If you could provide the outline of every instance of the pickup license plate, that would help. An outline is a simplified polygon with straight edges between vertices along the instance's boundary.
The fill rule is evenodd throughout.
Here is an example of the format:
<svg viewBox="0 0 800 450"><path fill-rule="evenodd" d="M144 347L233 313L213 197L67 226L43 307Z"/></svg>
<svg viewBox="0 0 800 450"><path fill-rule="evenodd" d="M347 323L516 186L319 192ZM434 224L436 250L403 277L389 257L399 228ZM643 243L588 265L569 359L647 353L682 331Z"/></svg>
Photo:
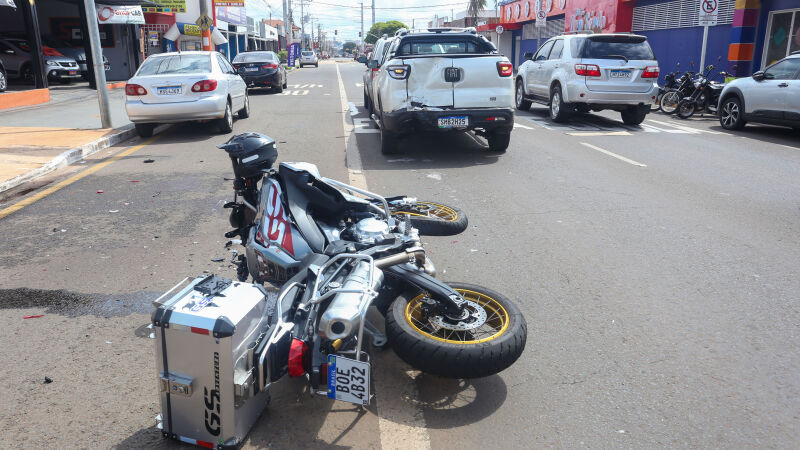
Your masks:
<svg viewBox="0 0 800 450"><path fill-rule="evenodd" d="M348 402L360 405L369 405L370 397L370 366L368 362L360 361L333 355L329 355L328 360L328 397L332 399Z"/></svg>
<svg viewBox="0 0 800 450"><path fill-rule="evenodd" d="M69 75L76 75L77 73L78 72L74 70L70 70L69 73Z"/></svg>
<svg viewBox="0 0 800 450"><path fill-rule="evenodd" d="M611 70L610 73L610 78L625 79L630 79L631 77L631 71L629 70Z"/></svg>
<svg viewBox="0 0 800 450"><path fill-rule="evenodd" d="M164 87L159 87L157 90L159 95L177 95L181 94L181 87L179 86L168 86Z"/></svg>
<svg viewBox="0 0 800 450"><path fill-rule="evenodd" d="M260 69L257 67L246 67L245 70L246 71L254 72L252 71L257 71Z"/></svg>
<svg viewBox="0 0 800 450"><path fill-rule="evenodd" d="M468 116L452 116L448 117L442 117L438 118L438 128L444 128L467 127L469 124Z"/></svg>

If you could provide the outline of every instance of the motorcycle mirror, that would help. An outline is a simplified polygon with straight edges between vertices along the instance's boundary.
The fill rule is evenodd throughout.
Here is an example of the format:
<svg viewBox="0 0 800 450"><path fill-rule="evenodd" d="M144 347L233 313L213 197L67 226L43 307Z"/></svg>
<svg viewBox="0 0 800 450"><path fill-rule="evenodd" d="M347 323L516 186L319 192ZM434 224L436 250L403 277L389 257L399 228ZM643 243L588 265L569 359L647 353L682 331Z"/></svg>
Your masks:
<svg viewBox="0 0 800 450"><path fill-rule="evenodd" d="M691 63L690 63L692 68L694 68L695 63L693 62L695 61L691 61Z"/></svg>
<svg viewBox="0 0 800 450"><path fill-rule="evenodd" d="M680 67L680 62L677 62L676 65L676 69L679 69Z"/></svg>

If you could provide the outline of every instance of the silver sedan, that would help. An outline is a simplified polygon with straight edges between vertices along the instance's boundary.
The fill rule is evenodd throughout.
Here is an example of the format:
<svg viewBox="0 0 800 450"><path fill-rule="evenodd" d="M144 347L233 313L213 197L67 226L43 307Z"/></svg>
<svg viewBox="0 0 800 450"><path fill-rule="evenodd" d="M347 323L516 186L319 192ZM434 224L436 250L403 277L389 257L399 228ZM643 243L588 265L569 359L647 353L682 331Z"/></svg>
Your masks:
<svg viewBox="0 0 800 450"><path fill-rule="evenodd" d="M127 82L125 108L130 120L135 124L138 134L143 137L151 136L156 125L160 123L172 123L197 120L214 120L221 133L228 133L232 131L234 112L238 112L239 119L249 117L249 101L245 82L236 72L228 60L218 52L176 52L153 55L148 57L132 78Z"/></svg>

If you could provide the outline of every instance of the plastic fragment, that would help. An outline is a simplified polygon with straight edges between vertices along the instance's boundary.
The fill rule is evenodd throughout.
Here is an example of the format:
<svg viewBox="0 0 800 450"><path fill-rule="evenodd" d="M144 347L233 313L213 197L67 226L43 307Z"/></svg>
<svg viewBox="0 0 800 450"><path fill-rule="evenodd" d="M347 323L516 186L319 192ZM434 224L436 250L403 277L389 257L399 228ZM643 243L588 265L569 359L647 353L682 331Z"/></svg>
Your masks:
<svg viewBox="0 0 800 450"><path fill-rule="evenodd" d="M29 319L40 318L44 316L45 315L27 315L29 316L24 316L23 319Z"/></svg>
<svg viewBox="0 0 800 450"><path fill-rule="evenodd" d="M50 378L46 376L45 376L44 380L44 384L49 384L53 382L54 381Z"/></svg>
<svg viewBox="0 0 800 450"><path fill-rule="evenodd" d="M118 210L109 210L109 213L117 213L120 211Z"/></svg>
<svg viewBox="0 0 800 450"><path fill-rule="evenodd" d="M147 159L142 162L144 163L151 163L156 162L152 159Z"/></svg>
<svg viewBox="0 0 800 450"><path fill-rule="evenodd" d="M154 198L159 196L161 192L159 191L155 193L154 193L152 197L154 197Z"/></svg>
<svg viewBox="0 0 800 450"><path fill-rule="evenodd" d="M129 180L129 182L133 183L137 183L140 181L138 180Z"/></svg>
<svg viewBox="0 0 800 450"><path fill-rule="evenodd" d="M214 262L221 262L225 259L221 257L215 257L217 258L212 258L211 261Z"/></svg>
<svg viewBox="0 0 800 450"><path fill-rule="evenodd" d="M459 241L455 240L450 243L454 244L458 242Z"/></svg>

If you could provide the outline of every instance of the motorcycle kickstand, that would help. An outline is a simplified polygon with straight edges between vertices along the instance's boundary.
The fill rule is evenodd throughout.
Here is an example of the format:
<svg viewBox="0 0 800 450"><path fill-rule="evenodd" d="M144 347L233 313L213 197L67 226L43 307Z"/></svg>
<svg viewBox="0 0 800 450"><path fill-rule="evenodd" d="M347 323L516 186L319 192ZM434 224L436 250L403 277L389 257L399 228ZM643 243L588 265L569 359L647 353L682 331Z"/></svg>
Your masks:
<svg viewBox="0 0 800 450"><path fill-rule="evenodd" d="M367 333L371 336L372 340L372 345L375 347L381 348L385 347L388 342L388 340L385 334L381 333L379 329L369 320L365 318L364 328Z"/></svg>

